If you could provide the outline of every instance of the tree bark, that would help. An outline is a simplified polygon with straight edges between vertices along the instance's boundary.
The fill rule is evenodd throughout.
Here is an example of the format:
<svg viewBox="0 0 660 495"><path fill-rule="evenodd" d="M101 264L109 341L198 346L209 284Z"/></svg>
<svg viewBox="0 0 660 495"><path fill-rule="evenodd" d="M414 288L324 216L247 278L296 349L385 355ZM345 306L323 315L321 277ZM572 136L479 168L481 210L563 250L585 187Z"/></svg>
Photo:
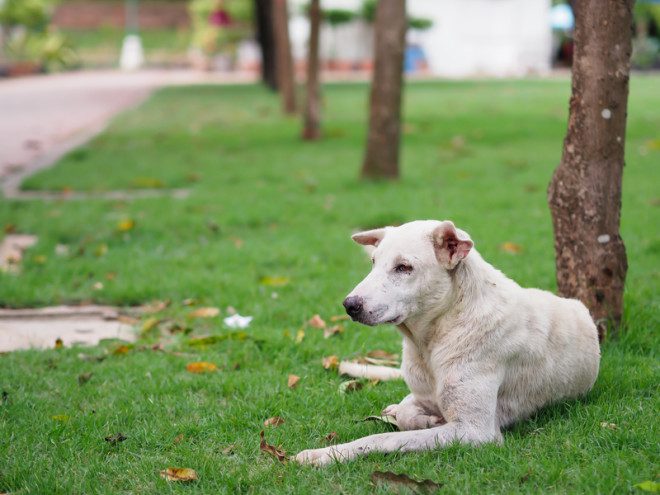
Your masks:
<svg viewBox="0 0 660 495"><path fill-rule="evenodd" d="M254 0L255 24L257 39L260 46L262 58L261 69L262 81L273 90L277 90L275 42L273 27L272 0Z"/></svg>
<svg viewBox="0 0 660 495"><path fill-rule="evenodd" d="M321 109L319 75L319 42L321 15L320 0L311 0L309 11L310 32L307 71L306 105L304 114L303 139L308 140L314 140L319 139L321 135L320 128L320 115Z"/></svg>
<svg viewBox="0 0 660 495"><path fill-rule="evenodd" d="M576 26L569 119L561 162L554 174L548 190L548 199L553 221L558 289L561 295L579 299L588 307L602 337L610 323L615 325L620 322L623 309L623 294L627 265L625 247L619 232L622 182L631 50L633 0L583 0L574 3Z"/></svg>
<svg viewBox="0 0 660 495"><path fill-rule="evenodd" d="M287 0L273 0L273 23L275 38L275 42L277 77L278 88L282 99L282 103L283 111L288 114L296 113L295 87L294 70L288 26L288 17Z"/></svg>
<svg viewBox="0 0 660 495"><path fill-rule="evenodd" d="M407 24L405 0L378 0L374 25L375 33L375 58L370 100L370 119L366 151L362 169L362 178L397 178L399 174L399 158L401 103L403 78L403 64L405 45L405 36Z"/></svg>

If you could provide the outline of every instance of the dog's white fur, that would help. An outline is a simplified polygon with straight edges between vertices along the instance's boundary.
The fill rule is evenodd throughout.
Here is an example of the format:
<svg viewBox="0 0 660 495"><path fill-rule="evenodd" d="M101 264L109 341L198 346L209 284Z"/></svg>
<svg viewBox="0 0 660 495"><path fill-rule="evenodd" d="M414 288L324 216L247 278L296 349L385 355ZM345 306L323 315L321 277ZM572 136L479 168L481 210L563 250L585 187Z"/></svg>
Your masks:
<svg viewBox="0 0 660 495"><path fill-rule="evenodd" d="M402 431L373 435L348 443L299 453L295 459L300 462L322 465L335 461L345 461L370 452L416 451L433 449L454 442L477 444L502 441L501 428L528 417L543 406L561 399L577 397L589 391L597 378L600 356L597 330L586 307L580 301L561 298L542 290L522 288L481 258L467 234L448 221L415 221L396 227L388 227L353 235L355 242L373 247L373 270L349 295L362 302L361 311L353 318L369 325L389 322L397 325L403 336L402 372L411 392L401 403L389 406L383 413L395 415Z"/></svg>

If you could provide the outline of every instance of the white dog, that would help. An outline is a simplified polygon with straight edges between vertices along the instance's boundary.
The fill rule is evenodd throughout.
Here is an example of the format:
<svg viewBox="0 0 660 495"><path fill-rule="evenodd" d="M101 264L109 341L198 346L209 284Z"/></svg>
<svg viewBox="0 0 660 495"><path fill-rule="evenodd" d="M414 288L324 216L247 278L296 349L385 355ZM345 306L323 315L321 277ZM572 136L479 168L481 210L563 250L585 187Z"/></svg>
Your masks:
<svg viewBox="0 0 660 495"><path fill-rule="evenodd" d="M416 221L396 227L387 227L355 234L353 240L372 249L373 271L345 298L344 307L353 319L367 325L389 323L397 325L403 337L402 372L411 393L401 403L389 406L382 412L395 416L402 431L373 435L348 443L299 453L295 459L300 462L322 465L335 461L345 461L367 453L428 450L455 442L474 444L502 441L501 429L529 416L543 406L562 399L576 397L589 391L597 378L600 356L597 330L586 307L580 301L561 298L542 290L522 288L481 258L467 234L449 221Z"/></svg>

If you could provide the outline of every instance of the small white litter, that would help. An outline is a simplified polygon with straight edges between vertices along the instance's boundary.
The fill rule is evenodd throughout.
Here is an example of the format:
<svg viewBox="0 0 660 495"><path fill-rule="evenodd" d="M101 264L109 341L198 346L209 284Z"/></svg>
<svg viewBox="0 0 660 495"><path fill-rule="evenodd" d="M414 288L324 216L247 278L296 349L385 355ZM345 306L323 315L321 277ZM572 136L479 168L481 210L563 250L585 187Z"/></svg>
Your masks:
<svg viewBox="0 0 660 495"><path fill-rule="evenodd" d="M230 328L235 329L242 329L247 328L250 324L253 318L252 316L242 316L237 313L233 315L223 319L224 323Z"/></svg>

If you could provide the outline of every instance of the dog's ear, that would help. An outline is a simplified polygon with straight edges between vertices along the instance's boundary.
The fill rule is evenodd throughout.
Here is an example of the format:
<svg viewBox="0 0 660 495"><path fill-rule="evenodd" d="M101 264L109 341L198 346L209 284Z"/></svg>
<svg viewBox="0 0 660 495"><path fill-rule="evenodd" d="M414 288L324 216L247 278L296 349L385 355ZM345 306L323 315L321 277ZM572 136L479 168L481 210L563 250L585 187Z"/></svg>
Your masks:
<svg viewBox="0 0 660 495"><path fill-rule="evenodd" d="M432 238L436 258L441 265L448 270L456 267L460 261L464 259L469 253L474 244L463 232L459 233L451 221L444 221L433 231Z"/></svg>
<svg viewBox="0 0 660 495"><path fill-rule="evenodd" d="M385 234L385 228L381 228L372 230L360 232L352 235L352 238L355 242L364 246L370 246L377 247L382 240Z"/></svg>

